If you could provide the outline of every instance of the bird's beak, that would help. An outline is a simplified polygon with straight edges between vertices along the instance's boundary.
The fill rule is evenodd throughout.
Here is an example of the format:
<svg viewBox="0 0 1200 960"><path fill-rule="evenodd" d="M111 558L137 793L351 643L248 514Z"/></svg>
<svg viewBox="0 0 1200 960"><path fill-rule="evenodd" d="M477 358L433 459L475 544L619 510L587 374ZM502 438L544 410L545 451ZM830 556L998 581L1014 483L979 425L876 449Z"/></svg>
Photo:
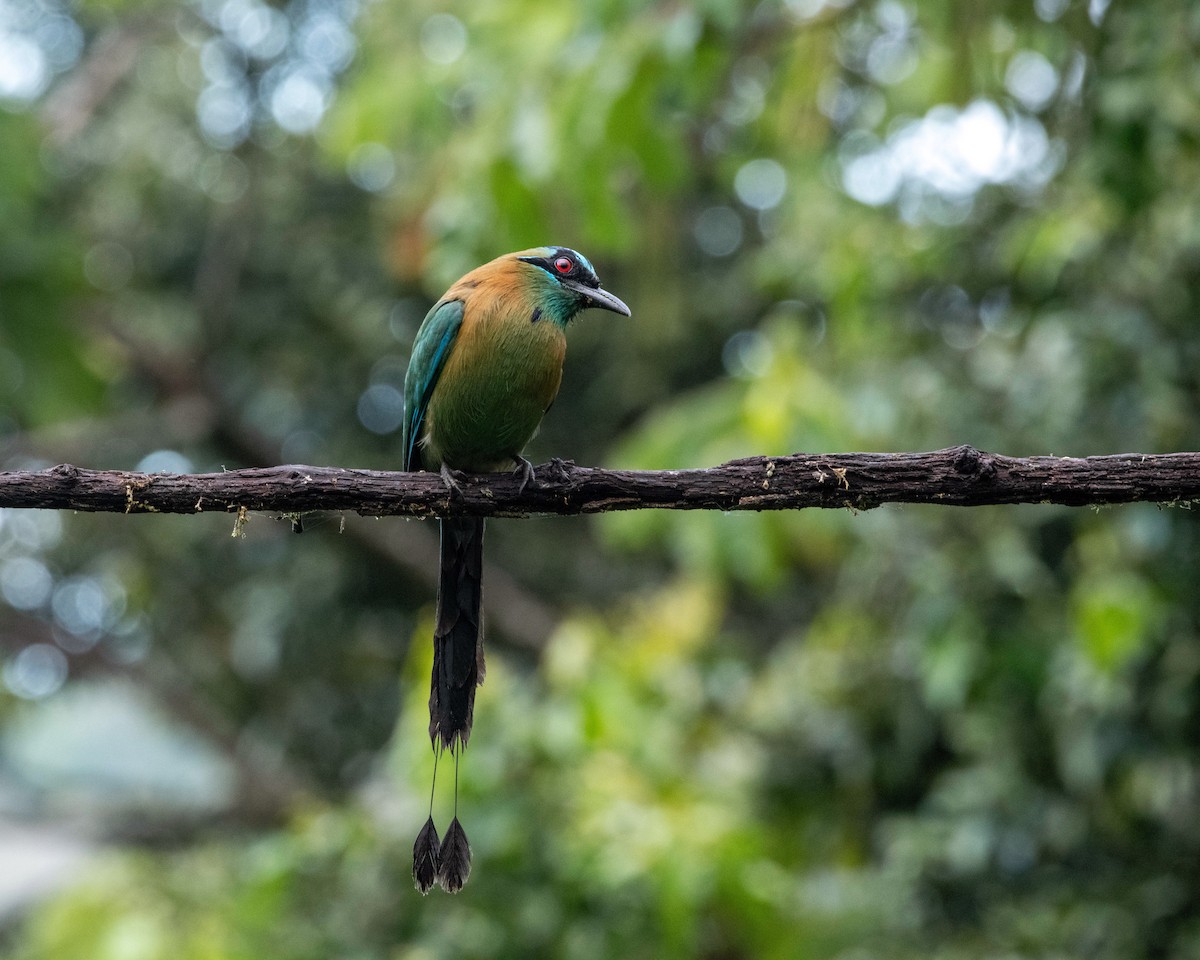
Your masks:
<svg viewBox="0 0 1200 960"><path fill-rule="evenodd" d="M586 306L608 310L626 316L631 316L631 312L628 306L616 296L603 289L590 287L572 280L563 280L563 285L578 293L589 301Z"/></svg>

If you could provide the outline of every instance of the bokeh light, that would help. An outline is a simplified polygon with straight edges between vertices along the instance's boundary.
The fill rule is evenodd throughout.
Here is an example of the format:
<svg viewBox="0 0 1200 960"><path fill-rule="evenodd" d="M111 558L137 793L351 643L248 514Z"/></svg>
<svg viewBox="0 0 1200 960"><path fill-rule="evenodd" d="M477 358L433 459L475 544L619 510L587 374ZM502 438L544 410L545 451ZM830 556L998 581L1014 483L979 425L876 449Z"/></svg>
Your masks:
<svg viewBox="0 0 1200 960"><path fill-rule="evenodd" d="M702 251L712 257L725 257L734 253L741 245L743 237L743 227L741 219L735 210L727 206L719 205L706 208L696 218L693 233L694 239Z"/></svg>
<svg viewBox="0 0 1200 960"><path fill-rule="evenodd" d="M19 556L7 559L0 566L0 592L8 604L20 610L32 610L42 607L49 599L53 585L53 578L47 566L40 560L30 557Z"/></svg>
<svg viewBox="0 0 1200 960"><path fill-rule="evenodd" d="M58 0L0 0L0 104L18 108L36 99L48 88L54 76L69 69L76 63L82 51L84 40L83 32L68 12L69 8Z"/></svg>
<svg viewBox="0 0 1200 960"><path fill-rule="evenodd" d="M3 680L9 691L19 697L32 700L42 699L56 693L66 681L68 673L67 657L58 649L48 644L39 643L26 646L3 665Z"/></svg>
<svg viewBox="0 0 1200 960"><path fill-rule="evenodd" d="M423 24L420 31L420 44L422 53L430 62L440 65L449 65L460 59L466 51L468 42L467 30L461 20L449 13L438 13L430 16Z"/></svg>
<svg viewBox="0 0 1200 960"><path fill-rule="evenodd" d="M347 171L351 181L364 190L371 192L378 192L386 189L395 178L396 166L394 155L386 146L372 141L358 145L350 154L347 161Z"/></svg>
<svg viewBox="0 0 1200 960"><path fill-rule="evenodd" d="M380 383L368 387L360 396L357 407L358 418L362 425L373 433L383 435L395 432L403 424L404 410L404 401L402 392L390 384Z"/></svg>
<svg viewBox="0 0 1200 960"><path fill-rule="evenodd" d="M1053 98L1058 87L1058 73L1046 58L1036 51L1022 50L1015 54L1007 68L1005 76L1005 84L1010 93L1028 110L1037 112L1045 108Z"/></svg>
<svg viewBox="0 0 1200 960"><path fill-rule="evenodd" d="M740 200L749 207L760 210L770 209L779 205L785 194L787 183L787 175L782 165L776 160L769 158L759 158L750 161L739 168L734 180L734 188Z"/></svg>
<svg viewBox="0 0 1200 960"><path fill-rule="evenodd" d="M1058 155L1052 148L1044 128L1037 119L1022 115L1006 115L994 102L979 99L961 110L945 105L935 107L919 120L903 122L882 141L867 132L857 132L844 139L839 151L842 168L843 185L847 193L860 202L875 206L890 203L906 190L916 202L907 211L915 219L938 219L937 201L968 201L986 184L1008 184L1031 190L1042 187L1058 168Z"/></svg>

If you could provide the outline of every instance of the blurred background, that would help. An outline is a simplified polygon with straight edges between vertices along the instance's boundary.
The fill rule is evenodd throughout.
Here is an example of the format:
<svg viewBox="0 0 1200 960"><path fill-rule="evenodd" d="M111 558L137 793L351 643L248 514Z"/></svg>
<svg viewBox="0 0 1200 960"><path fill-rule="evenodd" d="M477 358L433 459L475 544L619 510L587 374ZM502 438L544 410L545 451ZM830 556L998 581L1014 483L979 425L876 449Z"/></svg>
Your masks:
<svg viewBox="0 0 1200 960"><path fill-rule="evenodd" d="M410 0L0 0L0 465L192 471L288 463L397 468L402 381L416 325L449 281L496 254L549 242L580 248L635 317L586 314L573 330L563 390L529 456L629 468L676 468L792 451L919 450L964 443L1014 455L1200 450L1200 6L1099 0L801 0L457 4ZM432 757L426 732L436 529L427 522L331 516L254 516L236 537L231 516L116 516L4 510L0 524L0 950L17 960L563 958L1200 958L1200 526L1183 504L1091 510L1043 506L744 514L649 512L489 524L489 667L463 772L460 810L475 851L475 874L463 895L418 897L409 878L412 839L424 819Z"/></svg>

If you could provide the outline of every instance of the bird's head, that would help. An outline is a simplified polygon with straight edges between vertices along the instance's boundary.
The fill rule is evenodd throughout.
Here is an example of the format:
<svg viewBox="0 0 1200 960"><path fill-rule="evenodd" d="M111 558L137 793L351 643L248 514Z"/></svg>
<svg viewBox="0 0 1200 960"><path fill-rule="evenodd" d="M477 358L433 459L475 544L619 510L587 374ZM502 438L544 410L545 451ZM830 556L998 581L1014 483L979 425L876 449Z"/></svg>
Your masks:
<svg viewBox="0 0 1200 960"><path fill-rule="evenodd" d="M539 291L555 306L556 319L565 324L579 312L588 308L604 309L626 316L631 314L629 307L616 296L602 288L594 269L585 256L570 248L552 245L515 254L516 260L529 265L535 271L532 275Z"/></svg>

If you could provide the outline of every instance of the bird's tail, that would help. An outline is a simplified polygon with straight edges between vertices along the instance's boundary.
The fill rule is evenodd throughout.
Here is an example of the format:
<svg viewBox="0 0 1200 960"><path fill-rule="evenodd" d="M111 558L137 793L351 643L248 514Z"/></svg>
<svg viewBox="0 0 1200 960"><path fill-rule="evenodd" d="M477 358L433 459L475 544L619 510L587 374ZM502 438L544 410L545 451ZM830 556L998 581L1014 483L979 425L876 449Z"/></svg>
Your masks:
<svg viewBox="0 0 1200 960"><path fill-rule="evenodd" d="M442 519L439 580L430 702L430 736L436 748L440 745L456 751L456 741L465 747L471 731L476 686L483 681L485 674L482 623L482 555L484 519L468 517Z"/></svg>

